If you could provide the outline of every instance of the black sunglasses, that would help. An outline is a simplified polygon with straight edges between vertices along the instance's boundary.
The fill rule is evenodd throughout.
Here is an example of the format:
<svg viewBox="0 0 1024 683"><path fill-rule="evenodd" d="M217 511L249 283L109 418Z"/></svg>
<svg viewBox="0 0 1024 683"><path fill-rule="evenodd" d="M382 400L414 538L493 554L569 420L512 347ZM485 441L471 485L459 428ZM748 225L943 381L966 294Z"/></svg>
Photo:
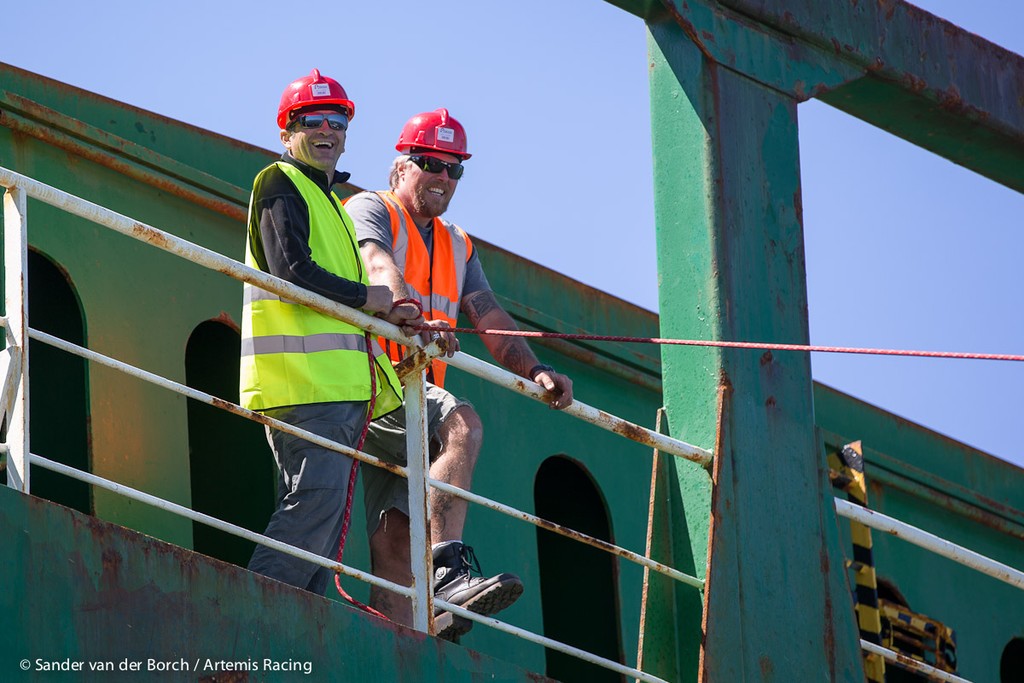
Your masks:
<svg viewBox="0 0 1024 683"><path fill-rule="evenodd" d="M461 163L454 163L446 162L435 157L423 155L410 155L409 160L425 171L434 174L438 174L447 169L449 178L456 180L461 178L465 169Z"/></svg>
<svg viewBox="0 0 1024 683"><path fill-rule="evenodd" d="M294 129L300 127L306 129L319 129L326 120L330 128L334 130L347 130L349 122L347 115L339 113L318 113L316 114L303 114L296 117L292 124Z"/></svg>

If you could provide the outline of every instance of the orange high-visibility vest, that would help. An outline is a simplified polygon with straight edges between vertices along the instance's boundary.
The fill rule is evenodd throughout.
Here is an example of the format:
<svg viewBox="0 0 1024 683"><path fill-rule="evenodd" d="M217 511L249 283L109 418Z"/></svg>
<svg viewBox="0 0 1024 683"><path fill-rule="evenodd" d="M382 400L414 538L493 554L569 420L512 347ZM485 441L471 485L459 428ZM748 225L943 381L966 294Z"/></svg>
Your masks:
<svg viewBox="0 0 1024 683"><path fill-rule="evenodd" d="M468 235L459 227L440 218L433 218L433 238L432 261L419 231L408 212L394 192L376 192L383 201L389 213L392 236L392 250L395 263L403 273L411 297L421 301L424 317L429 320L445 320L454 328L457 324L460 301L466 274L466 265L473 252L473 245ZM443 386L447 365L439 360L433 360L428 379L438 386ZM404 347L380 337L380 342L395 363L402 360Z"/></svg>

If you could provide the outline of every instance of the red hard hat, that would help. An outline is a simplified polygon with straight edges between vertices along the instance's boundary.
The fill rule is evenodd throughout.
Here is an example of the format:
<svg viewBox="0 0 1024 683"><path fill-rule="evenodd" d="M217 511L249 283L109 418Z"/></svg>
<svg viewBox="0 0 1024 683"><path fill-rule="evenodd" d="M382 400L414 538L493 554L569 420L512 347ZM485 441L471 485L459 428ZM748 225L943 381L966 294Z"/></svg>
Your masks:
<svg viewBox="0 0 1024 683"><path fill-rule="evenodd" d="M457 120L450 116L447 109L441 108L430 112L420 113L405 123L395 148L404 155L414 148L435 150L458 156L465 160L472 156L466 152L467 142L465 130Z"/></svg>
<svg viewBox="0 0 1024 683"><path fill-rule="evenodd" d="M320 105L337 105L345 109L350 120L354 117L354 104L348 97L345 91L339 83L331 78L322 76L318 69L314 68L309 75L294 81L287 87L281 97L277 119L278 126L283 130L288 126L290 113L301 108Z"/></svg>

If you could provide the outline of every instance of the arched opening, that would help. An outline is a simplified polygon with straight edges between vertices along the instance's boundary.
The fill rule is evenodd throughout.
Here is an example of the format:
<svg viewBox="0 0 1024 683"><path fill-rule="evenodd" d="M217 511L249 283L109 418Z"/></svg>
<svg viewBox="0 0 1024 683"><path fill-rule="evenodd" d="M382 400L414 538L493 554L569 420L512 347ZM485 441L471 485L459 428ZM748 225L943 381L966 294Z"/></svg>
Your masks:
<svg viewBox="0 0 1024 683"><path fill-rule="evenodd" d="M1024 638L1016 637L1009 641L1003 651L1000 663L1000 683L1015 683L1020 681L1024 681Z"/></svg>
<svg viewBox="0 0 1024 683"><path fill-rule="evenodd" d="M259 533L264 530L274 507L276 482L273 460L261 425L212 406L189 399L187 405L191 489L193 509ZM193 331L186 348L186 382L188 386L234 403L238 402L240 334L226 324L207 320ZM193 521L193 546L195 551L245 567L254 549L255 543Z"/></svg>
<svg viewBox="0 0 1024 683"><path fill-rule="evenodd" d="M546 636L615 661L623 662L619 623L617 557L538 527L537 536L544 632ZM611 525L604 499L589 475L580 464L566 457L554 455L543 462L536 475L534 491L536 514L545 519L612 543ZM625 680L620 674L548 648L546 652L546 675L567 682L621 682Z"/></svg>
<svg viewBox="0 0 1024 683"><path fill-rule="evenodd" d="M85 359L35 340L29 340L29 431L31 452L83 471L90 471L87 363ZM30 250L28 254L28 319L31 327L81 346L85 345L85 327L79 300L65 272L43 255ZM90 485L84 482L40 467L31 467L29 485L31 494L88 514L93 511Z"/></svg>

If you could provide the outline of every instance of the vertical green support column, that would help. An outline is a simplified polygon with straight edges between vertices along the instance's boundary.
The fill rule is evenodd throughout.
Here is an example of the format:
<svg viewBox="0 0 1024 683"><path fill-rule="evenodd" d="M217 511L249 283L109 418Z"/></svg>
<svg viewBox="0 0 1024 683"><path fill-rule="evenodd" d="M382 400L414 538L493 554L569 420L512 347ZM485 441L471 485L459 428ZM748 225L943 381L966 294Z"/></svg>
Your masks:
<svg viewBox="0 0 1024 683"><path fill-rule="evenodd" d="M660 627L658 605L648 605L644 661L670 670L651 670L674 680L738 681L863 681L858 644L824 466L816 446L809 356L803 353L664 347L664 393L671 435L715 450L714 474L676 462L668 496L672 563L707 579L703 603L685 585L674 588L677 617L675 652L666 656L664 638L651 637ZM801 220L796 101L709 60L673 21L650 23L652 119L662 335L668 337L799 343L808 342L806 283ZM721 431L718 427L720 389L723 397Z"/></svg>

